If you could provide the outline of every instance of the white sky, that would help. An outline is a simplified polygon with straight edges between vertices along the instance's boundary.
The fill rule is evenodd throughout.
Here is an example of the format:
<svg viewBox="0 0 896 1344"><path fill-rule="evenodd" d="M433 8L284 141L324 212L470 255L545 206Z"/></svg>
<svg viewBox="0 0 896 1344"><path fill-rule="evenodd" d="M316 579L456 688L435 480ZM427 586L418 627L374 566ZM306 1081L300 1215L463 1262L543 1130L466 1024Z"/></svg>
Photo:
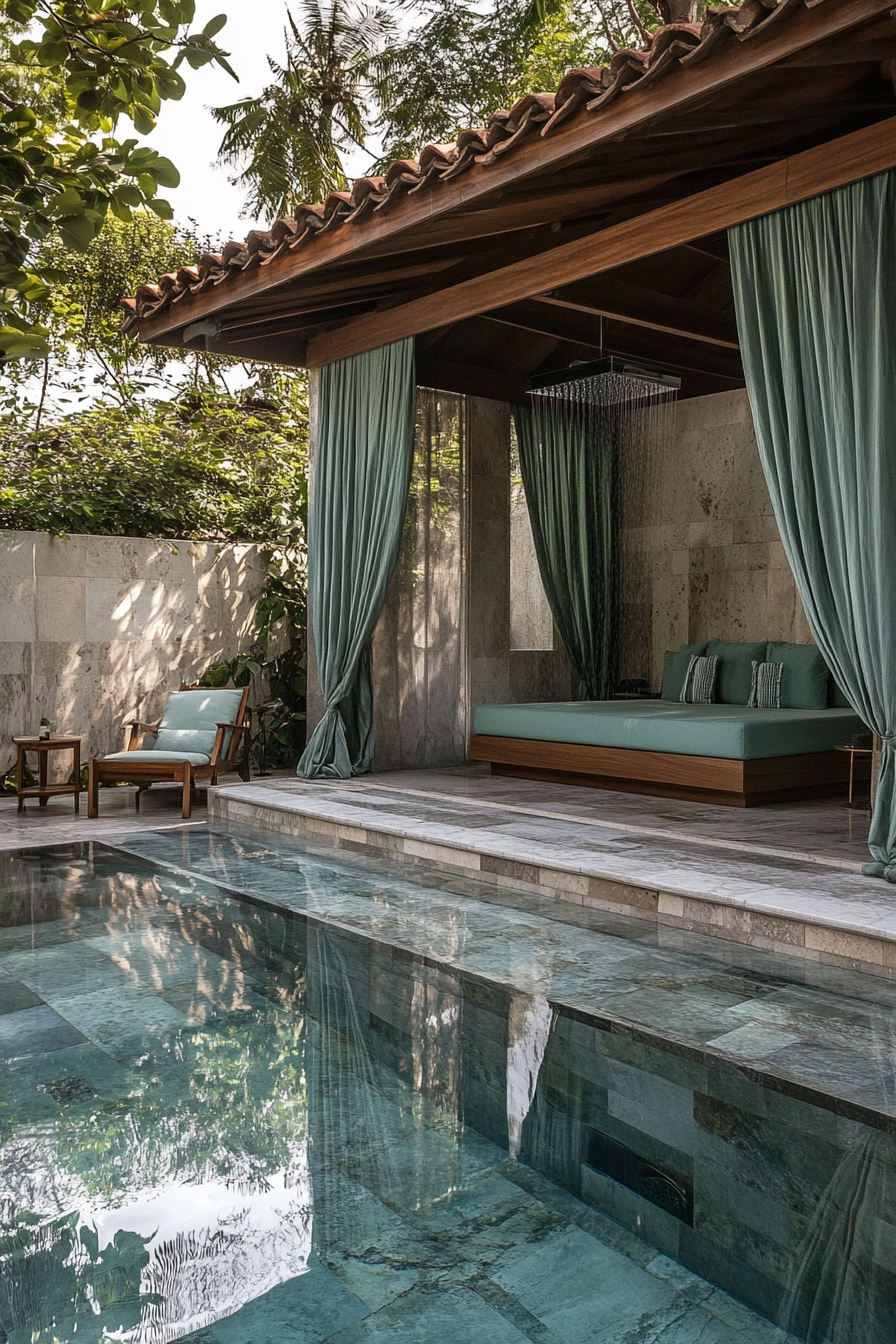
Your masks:
<svg viewBox="0 0 896 1344"><path fill-rule="evenodd" d="M172 204L178 223L194 218L202 232L243 238L254 225L254 220L240 218L245 192L229 184L230 170L215 165L216 154L225 129L212 119L208 107L225 105L247 96L257 96L272 77L265 57L269 52L277 61L283 59L286 0L198 0L193 30L200 30L215 14L226 13L229 21L216 38L218 45L230 54L229 61L239 78L239 85L218 66L208 65L194 72L185 64L180 67L188 88L182 101L163 103L156 130L144 140L173 161L181 173L181 187L160 193ZM356 172L365 171L367 156L362 154L348 166ZM300 18L300 5L293 3L295 17ZM265 228L273 221L263 220Z"/></svg>
<svg viewBox="0 0 896 1344"><path fill-rule="evenodd" d="M193 72L185 63L181 68L188 88L182 101L163 104L156 130L145 141L174 162L181 174L181 187L160 193L173 205L178 222L194 218L202 231L242 238L253 226L252 220L239 218L245 192L229 184L229 170L213 166L224 129L215 122L207 108L258 94L271 77L266 60L266 52L281 60L284 53L285 0L198 0L194 29L201 29L214 15L227 12L228 22L215 39L220 47L230 53L229 61L239 78L239 85L218 66L208 65Z"/></svg>

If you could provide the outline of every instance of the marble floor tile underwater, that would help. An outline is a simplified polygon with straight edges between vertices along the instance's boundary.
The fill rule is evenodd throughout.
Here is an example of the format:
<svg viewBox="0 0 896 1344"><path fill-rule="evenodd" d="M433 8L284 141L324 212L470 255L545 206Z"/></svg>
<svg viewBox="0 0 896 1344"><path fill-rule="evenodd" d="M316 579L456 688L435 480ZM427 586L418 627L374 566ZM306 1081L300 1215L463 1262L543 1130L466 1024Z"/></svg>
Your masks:
<svg viewBox="0 0 896 1344"><path fill-rule="evenodd" d="M374 1344L785 1344L892 1344L896 1234L896 1127L892 1080L892 989L887 984L692 937L569 907L569 921L548 917L533 900L509 909L506 893L415 874L413 879L291 842L189 830L134 834L117 849L98 843L10 851L0 861L0 1344Z"/></svg>

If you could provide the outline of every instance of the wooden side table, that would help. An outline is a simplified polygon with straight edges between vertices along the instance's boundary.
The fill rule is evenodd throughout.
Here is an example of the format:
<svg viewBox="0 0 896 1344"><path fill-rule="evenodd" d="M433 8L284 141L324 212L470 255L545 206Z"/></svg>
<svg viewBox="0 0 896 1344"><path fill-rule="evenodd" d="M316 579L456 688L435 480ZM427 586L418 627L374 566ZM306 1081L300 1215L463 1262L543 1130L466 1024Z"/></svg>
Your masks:
<svg viewBox="0 0 896 1344"><path fill-rule="evenodd" d="M38 797L40 807L46 807L50 797L60 795L72 795L74 800L74 813L80 813L80 758L81 736L52 736L47 739L31 736L12 739L17 748L17 771L18 813L23 811L26 797ZM72 752L74 784L47 785L48 756L50 752L59 750ZM28 751L38 754L38 786L25 788L24 783L25 756Z"/></svg>

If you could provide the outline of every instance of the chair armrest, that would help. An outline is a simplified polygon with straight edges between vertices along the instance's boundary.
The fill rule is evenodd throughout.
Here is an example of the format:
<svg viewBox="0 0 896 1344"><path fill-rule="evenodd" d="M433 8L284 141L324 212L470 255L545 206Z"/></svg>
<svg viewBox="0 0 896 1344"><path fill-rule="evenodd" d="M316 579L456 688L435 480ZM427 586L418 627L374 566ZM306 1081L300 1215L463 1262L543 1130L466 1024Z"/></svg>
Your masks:
<svg viewBox="0 0 896 1344"><path fill-rule="evenodd" d="M138 720L126 721L125 727L129 730L124 750L132 750L136 749L136 744L139 738L145 733L157 733L159 729L159 724L149 724Z"/></svg>
<svg viewBox="0 0 896 1344"><path fill-rule="evenodd" d="M233 735L229 744L230 749L224 759L228 759L232 754L233 746L239 739L237 735L249 733L249 724L245 722L241 724L227 723L216 723L217 734L211 758L211 766L217 766L221 758L223 742L225 732L230 731Z"/></svg>

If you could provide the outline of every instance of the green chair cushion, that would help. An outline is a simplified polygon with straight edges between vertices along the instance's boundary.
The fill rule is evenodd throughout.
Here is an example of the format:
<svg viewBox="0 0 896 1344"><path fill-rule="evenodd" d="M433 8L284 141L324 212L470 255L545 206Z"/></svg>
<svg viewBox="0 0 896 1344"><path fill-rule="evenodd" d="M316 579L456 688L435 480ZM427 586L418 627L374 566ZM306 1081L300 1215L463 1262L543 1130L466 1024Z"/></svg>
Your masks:
<svg viewBox="0 0 896 1344"><path fill-rule="evenodd" d="M820 711L748 708L744 706L716 704L702 705L656 700L583 702L478 706L474 714L474 731L478 734L638 750L746 760L829 751L864 729L861 719L851 711L830 708Z"/></svg>
<svg viewBox="0 0 896 1344"><path fill-rule="evenodd" d="M213 751L217 733L217 729L172 729L168 728L159 730L152 745L148 749L154 752L174 752L180 754L199 753L210 757Z"/></svg>
<svg viewBox="0 0 896 1344"><path fill-rule="evenodd" d="M766 657L767 643L746 643L712 640L707 645L706 654L718 656L720 660L716 688L716 702L724 704L746 706L750 693L752 681L752 662L773 661L771 653Z"/></svg>
<svg viewBox="0 0 896 1344"><path fill-rule="evenodd" d="M204 689L172 692L167 695L162 717L159 725L160 729L215 730L217 723L235 723L243 692L238 688L216 689Z"/></svg>
<svg viewBox="0 0 896 1344"><path fill-rule="evenodd" d="M210 764L210 758L208 754L159 750L134 750L114 753L101 758L103 762L136 763L172 763L188 761L195 766L206 766Z"/></svg>
<svg viewBox="0 0 896 1344"><path fill-rule="evenodd" d="M677 652L667 651L665 655L665 663L661 695L664 700L679 700L681 695L691 656L701 656L706 652L707 642L696 644L683 644Z"/></svg>
<svg viewBox="0 0 896 1344"><path fill-rule="evenodd" d="M828 707L828 685L830 673L816 645L802 645L783 642L774 642L768 644L768 660L782 663L781 708L822 710Z"/></svg>
<svg viewBox="0 0 896 1344"><path fill-rule="evenodd" d="M235 723L243 693L239 688L203 688L198 690L171 692L167 696L157 736L152 750L201 753L210 756L213 751L218 723ZM222 744L222 756L226 756L232 734L225 732Z"/></svg>

